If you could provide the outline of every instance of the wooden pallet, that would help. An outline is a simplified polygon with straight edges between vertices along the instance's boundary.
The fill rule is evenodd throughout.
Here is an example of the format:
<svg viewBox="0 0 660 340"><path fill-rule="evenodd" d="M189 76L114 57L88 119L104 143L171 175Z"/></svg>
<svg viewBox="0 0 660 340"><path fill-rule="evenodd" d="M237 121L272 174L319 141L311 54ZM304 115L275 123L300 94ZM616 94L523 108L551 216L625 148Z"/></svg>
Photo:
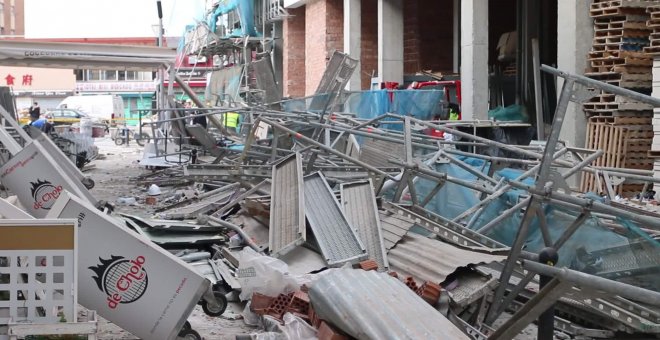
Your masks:
<svg viewBox="0 0 660 340"><path fill-rule="evenodd" d="M651 138L637 138L638 136L643 135L650 129L651 137L653 132L651 127L647 125L628 125L624 126L612 124L605 122L608 118L598 117L592 117L587 125L586 147L590 149L599 149L604 151L603 155L591 164L595 166L652 170L654 159L647 156L651 146ZM594 175L585 173L582 178L580 189L584 192L589 191L600 192L604 191L602 180L597 179ZM616 186L615 191L619 194L626 192L640 191L642 188L631 187L627 184ZM609 117L610 120L615 117Z"/></svg>
<svg viewBox="0 0 660 340"><path fill-rule="evenodd" d="M651 55L659 55L660 53L660 46L650 46L644 48L644 53Z"/></svg>
<svg viewBox="0 0 660 340"><path fill-rule="evenodd" d="M605 102L590 102L582 104L584 111L591 112L614 111L622 110L629 111L646 111L650 109L649 105L642 103L627 103Z"/></svg>
<svg viewBox="0 0 660 340"><path fill-rule="evenodd" d="M648 37L652 30L644 22L644 28L634 28L606 29L594 29L594 36L599 38L604 37L608 37L612 38L619 37L644 38Z"/></svg>
<svg viewBox="0 0 660 340"><path fill-rule="evenodd" d="M643 67L647 71L644 73L635 73L631 74L611 71L607 72L585 72L585 76L598 80L603 81L624 81L647 82L652 82L653 78L651 73L652 69L651 67Z"/></svg>
<svg viewBox="0 0 660 340"><path fill-rule="evenodd" d="M607 20L607 21L594 22L594 29L596 32L601 31L625 30L629 29L636 30L647 30L648 26L647 22L643 21L638 21L616 20Z"/></svg>
<svg viewBox="0 0 660 340"><path fill-rule="evenodd" d="M590 16L593 18L599 18L614 17L626 15L644 15L647 8L629 8L613 7L605 8L593 10L590 10Z"/></svg>

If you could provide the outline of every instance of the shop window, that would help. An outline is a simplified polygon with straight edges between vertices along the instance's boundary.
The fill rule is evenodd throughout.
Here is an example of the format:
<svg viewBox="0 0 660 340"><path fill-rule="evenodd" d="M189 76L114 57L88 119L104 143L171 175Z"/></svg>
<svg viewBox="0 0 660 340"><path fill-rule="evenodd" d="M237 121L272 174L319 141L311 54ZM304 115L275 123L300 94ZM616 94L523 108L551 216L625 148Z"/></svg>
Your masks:
<svg viewBox="0 0 660 340"><path fill-rule="evenodd" d="M101 71L99 70L87 70L87 81L96 81L101 80Z"/></svg>
<svg viewBox="0 0 660 340"><path fill-rule="evenodd" d="M105 70L107 71L103 71L103 80L114 81L118 80L117 79L117 71L115 70Z"/></svg>

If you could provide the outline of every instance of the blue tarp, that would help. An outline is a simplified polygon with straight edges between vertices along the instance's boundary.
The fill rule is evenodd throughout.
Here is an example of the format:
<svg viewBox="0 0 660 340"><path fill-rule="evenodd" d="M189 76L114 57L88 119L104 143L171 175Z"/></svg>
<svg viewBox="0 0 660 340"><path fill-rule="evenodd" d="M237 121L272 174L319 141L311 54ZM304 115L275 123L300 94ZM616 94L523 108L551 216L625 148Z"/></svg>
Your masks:
<svg viewBox="0 0 660 340"><path fill-rule="evenodd" d="M210 15L208 24L213 32L215 32L217 20L221 15L226 14L232 11L238 10L241 25L241 29L233 29L229 35L230 37L258 36L255 26L254 19L254 0L222 0L224 1L219 1L217 9Z"/></svg>
<svg viewBox="0 0 660 340"><path fill-rule="evenodd" d="M652 239L633 222L621 219L617 221L625 228L616 232L604 225L600 219L591 217L586 220L559 250L559 266L602 275L606 272L620 270L627 268L635 269L639 266L645 266L644 257L657 258L660 251L660 243ZM425 208L445 218L452 219L471 207L480 202L480 193L460 185L447 182ZM527 192L513 188L485 206L482 212L471 227L474 231L479 229L528 196ZM577 212L549 204L542 204L552 241L556 241L564 231L578 216ZM506 245L512 245L517 234L524 214L522 210L514 213L485 234L485 235ZM529 232L524 246L526 250L537 253L545 247L537 216L529 226ZM473 182L477 177L453 164L439 164L435 166L437 172L447 173L451 177ZM636 277L608 277L652 289L660 288L658 274L654 273L643 279ZM437 182L419 178L415 185L420 202L434 188ZM617 263L617 267L611 270L612 263L605 263L601 256L606 253L605 249L617 249L619 256L626 259L624 264ZM521 175L522 171L515 169L503 169L495 172L495 178L515 179ZM485 174L488 170L488 166L483 160L464 157L462 160ZM528 177L524 182L528 184L534 184L534 180ZM595 196L591 199L601 199Z"/></svg>

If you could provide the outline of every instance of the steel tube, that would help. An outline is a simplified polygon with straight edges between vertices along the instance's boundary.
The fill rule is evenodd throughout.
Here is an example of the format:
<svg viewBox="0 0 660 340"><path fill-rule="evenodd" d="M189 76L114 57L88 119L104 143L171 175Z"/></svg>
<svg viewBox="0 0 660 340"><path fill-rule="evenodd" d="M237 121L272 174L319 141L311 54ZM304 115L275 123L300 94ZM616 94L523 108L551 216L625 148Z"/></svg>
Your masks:
<svg viewBox="0 0 660 340"><path fill-rule="evenodd" d="M501 213L496 218L492 220L488 223L476 231L482 234L487 234L490 230L499 224L504 220L517 211L518 211L528 204L530 199L527 198Z"/></svg>
<svg viewBox="0 0 660 340"><path fill-rule="evenodd" d="M355 159L322 144L297 132L287 128L279 124L266 119L262 119L263 122L276 128L291 134L296 138L306 142L337 156L350 162L363 167L381 175L387 178L394 179L393 177L377 168L372 166L357 159Z"/></svg>
<svg viewBox="0 0 660 340"><path fill-rule="evenodd" d="M209 215L200 216L201 220L208 219L208 221L216 223L222 226L232 230L238 233L247 245L258 253L263 253L262 251L250 237L250 236L245 233L242 228L233 224L216 217Z"/></svg>
<svg viewBox="0 0 660 340"><path fill-rule="evenodd" d="M655 107L660 107L660 99L645 95L641 93L626 89L583 76L574 74L567 73L546 65L542 65L541 70L547 73L563 78L567 81L571 80L579 84L589 87L594 87L609 93L621 95L633 99L649 104Z"/></svg>
<svg viewBox="0 0 660 340"><path fill-rule="evenodd" d="M561 280L573 283L579 287L584 288L611 293L635 301L641 301L648 305L660 306L660 293L646 289L623 283L565 268L558 268L530 261L524 260L522 262L523 268L541 274L555 277Z"/></svg>
<svg viewBox="0 0 660 340"><path fill-rule="evenodd" d="M649 216L641 215L637 213L598 202L588 199L573 196L557 192L546 192L543 190L538 190L532 187L522 183L514 181L510 181L511 185L516 188L526 190L532 194L552 199L550 203L571 206L571 205L601 213L613 215L620 217L626 218L643 225L650 226L660 229L660 219Z"/></svg>

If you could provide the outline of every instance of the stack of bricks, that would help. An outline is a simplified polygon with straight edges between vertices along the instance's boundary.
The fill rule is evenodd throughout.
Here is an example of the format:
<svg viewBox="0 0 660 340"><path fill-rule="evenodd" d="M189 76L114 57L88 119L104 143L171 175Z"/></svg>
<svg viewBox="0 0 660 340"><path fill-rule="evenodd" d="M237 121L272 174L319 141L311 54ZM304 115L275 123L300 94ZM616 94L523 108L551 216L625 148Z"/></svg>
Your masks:
<svg viewBox="0 0 660 340"><path fill-rule="evenodd" d="M648 7L647 11L650 17L646 25L653 30L650 39L650 46L645 48L646 52L654 57L652 73L653 77L652 90L652 96L656 98L660 98L660 5L652 7ZM649 154L654 160L654 178L660 178L660 109L655 107L653 119L653 140ZM660 194L660 184L655 184L654 191ZM656 199L660 198L656 196Z"/></svg>
<svg viewBox="0 0 660 340"><path fill-rule="evenodd" d="M585 73L588 77L645 94L651 94L651 69L653 62L651 56L644 52L644 48L649 46L649 40L652 30L647 25L648 16L647 9L658 2L653 0L593 0L589 13L594 19L594 37L593 46L588 58L590 64ZM651 106L622 96L602 92L582 106L588 118L586 148L603 150L605 154L593 163L597 166L649 170L653 169L653 159L649 157L653 135L652 119L653 113ZM614 188L616 194L626 197L633 197L644 189L644 183L627 182ZM581 191L602 192L601 181L596 180L592 175L588 174L583 177Z"/></svg>

